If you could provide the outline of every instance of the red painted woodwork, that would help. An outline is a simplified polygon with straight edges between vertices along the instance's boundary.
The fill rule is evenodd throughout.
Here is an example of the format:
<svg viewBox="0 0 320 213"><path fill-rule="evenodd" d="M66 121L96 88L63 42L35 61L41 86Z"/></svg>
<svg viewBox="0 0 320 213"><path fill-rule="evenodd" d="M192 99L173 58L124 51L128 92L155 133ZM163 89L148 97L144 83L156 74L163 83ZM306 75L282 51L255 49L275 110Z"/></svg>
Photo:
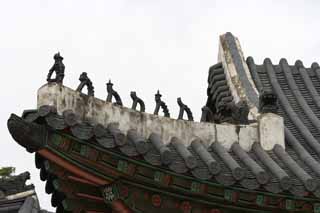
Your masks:
<svg viewBox="0 0 320 213"><path fill-rule="evenodd" d="M53 162L74 174L98 185L105 185L109 183L109 182L99 177L97 177L87 172L82 170L76 166L56 155L46 149L41 149L43 150L39 150L38 153L45 158Z"/></svg>

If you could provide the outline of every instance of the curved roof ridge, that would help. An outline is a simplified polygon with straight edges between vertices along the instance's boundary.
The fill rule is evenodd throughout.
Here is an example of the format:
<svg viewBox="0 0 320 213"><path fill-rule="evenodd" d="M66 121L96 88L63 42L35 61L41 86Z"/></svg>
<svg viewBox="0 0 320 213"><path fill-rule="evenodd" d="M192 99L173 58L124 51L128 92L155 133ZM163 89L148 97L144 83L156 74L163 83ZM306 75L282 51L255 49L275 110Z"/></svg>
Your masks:
<svg viewBox="0 0 320 213"><path fill-rule="evenodd" d="M264 64L266 71L268 74L271 85L273 89L279 98L280 103L284 106L284 109L289 116L289 117L299 130L302 135L310 146L314 149L319 156L320 156L320 145L317 140L316 140L308 129L299 118L295 111L292 108L281 88L279 84L272 64L270 59L264 59Z"/></svg>

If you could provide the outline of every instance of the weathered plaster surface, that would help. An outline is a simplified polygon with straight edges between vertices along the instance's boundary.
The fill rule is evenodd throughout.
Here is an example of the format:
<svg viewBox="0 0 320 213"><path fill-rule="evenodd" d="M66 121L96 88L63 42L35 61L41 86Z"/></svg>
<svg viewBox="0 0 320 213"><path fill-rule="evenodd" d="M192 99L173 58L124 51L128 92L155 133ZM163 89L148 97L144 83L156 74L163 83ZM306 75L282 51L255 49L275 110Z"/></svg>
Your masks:
<svg viewBox="0 0 320 213"><path fill-rule="evenodd" d="M240 97L241 92L239 91L238 84L239 84L236 69L232 61L230 53L227 52L223 46L222 42L219 42L219 46L218 61L221 62L225 71L226 78L228 82L228 85L230 89L235 102L237 103L245 97Z"/></svg>
<svg viewBox="0 0 320 213"><path fill-rule="evenodd" d="M234 125L218 125L217 123L216 127L217 133L217 141L229 150L231 148L232 144L238 142L238 134L237 129L238 127Z"/></svg>
<svg viewBox="0 0 320 213"><path fill-rule="evenodd" d="M246 150L251 150L253 143L258 142L259 142L258 128L258 124L253 124L249 126L248 125L244 125L240 127L239 134L239 143L242 148Z"/></svg>
<svg viewBox="0 0 320 213"><path fill-rule="evenodd" d="M252 78L248 67L245 61L243 52L241 48L239 40L235 37L234 37L238 54L240 55L240 58L235 60L241 60L241 63L235 64L230 51L228 44L225 39L225 34L220 36L219 48L218 61L222 63L231 92L232 95L236 103L242 100L247 102L250 108L249 119L256 119L259 115L258 111L254 103L250 102L246 94L244 87L241 83L237 66L243 66L241 67L245 72L246 78L248 79L250 84L254 91L257 96L259 95Z"/></svg>
<svg viewBox="0 0 320 213"><path fill-rule="evenodd" d="M232 48L228 46L230 42L227 42L226 34L220 36L218 60L222 63L231 93L236 103L241 100L247 102L250 109L249 115L249 119L254 120L258 120L258 125L254 126L255 125L241 127L238 134L239 138L238 141L242 148L246 150L250 150L252 145L255 141L260 141L260 143L265 150L271 150L275 144L278 144L285 148L284 137L284 126L282 117L275 114L259 114L257 107L259 94L251 75L248 67L245 61L243 52L238 39L229 33L229 39L231 35L235 42ZM229 138L221 141L234 140L233 134L230 134ZM250 85L242 85L241 76L243 81ZM245 86L247 86L247 95Z"/></svg>
<svg viewBox="0 0 320 213"><path fill-rule="evenodd" d="M272 114L259 114L255 104L251 103L239 78L238 69L241 69L243 74L248 78L249 82L254 89L254 93L258 94L245 61L238 39L235 38L236 45L233 43L233 56L223 34L220 36L219 53L219 61L222 62L231 92L236 103L242 100L246 101L250 108L250 119L258 120L258 123L247 125L217 124L211 123L189 121L172 119L147 113L143 113L124 107L120 107L102 100L82 94L64 86L53 83L45 85L38 90L38 107L45 105L50 105L55 106L59 114L68 109L73 110L81 119L102 124L106 126L110 123L118 123L121 131L126 132L130 129L135 129L143 137L148 138L152 132L160 135L163 143L168 144L172 137L178 137L185 145L189 146L194 139L199 138L203 141L204 145L208 147L215 142L222 144L225 148L230 149L233 143L239 143L244 150L249 151L254 142L259 142L265 150L271 150L276 143L284 147L284 126L282 117ZM231 58L235 55L236 59ZM237 64L233 63L237 60ZM238 66L244 66L239 68Z"/></svg>
<svg viewBox="0 0 320 213"><path fill-rule="evenodd" d="M151 114L138 112L125 107L120 107L115 105L93 97L89 97L64 86L53 83L45 85L38 90L38 107L45 105L51 105L56 107L59 114L68 109L72 110L83 120L87 120L95 123L99 123L106 126L112 122L119 123L119 129L126 132L130 129L135 129L147 139L151 133L158 133L165 144L169 143L172 137L177 137L183 141L185 145L189 145L196 138L200 138L207 147L213 143L218 142L228 149L230 148L233 143L238 142L248 151L252 145L246 145L254 141L258 141L258 130L256 124L244 126L238 126L230 124L219 124L200 122L193 122L189 121L172 119ZM245 131L249 132L251 134L245 134Z"/></svg>
<svg viewBox="0 0 320 213"><path fill-rule="evenodd" d="M277 144L278 144L285 148L284 124L284 122L282 117L272 113L264 113L266 114L261 114L259 118L258 117L259 129L259 136L260 142L264 149L267 150L271 150Z"/></svg>

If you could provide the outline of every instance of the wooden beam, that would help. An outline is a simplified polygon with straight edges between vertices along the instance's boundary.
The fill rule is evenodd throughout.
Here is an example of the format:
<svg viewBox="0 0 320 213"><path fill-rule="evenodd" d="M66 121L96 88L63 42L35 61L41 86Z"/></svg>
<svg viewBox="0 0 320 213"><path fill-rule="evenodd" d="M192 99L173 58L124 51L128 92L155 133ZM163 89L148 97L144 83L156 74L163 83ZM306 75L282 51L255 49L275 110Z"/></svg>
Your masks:
<svg viewBox="0 0 320 213"><path fill-rule="evenodd" d="M62 158L54 154L48 150L47 149L43 149L38 151L39 154L49 160L53 162L67 170L74 174L98 185L105 185L109 183L109 182L101 178L97 177L93 175L88 172L82 170L78 167L74 165Z"/></svg>

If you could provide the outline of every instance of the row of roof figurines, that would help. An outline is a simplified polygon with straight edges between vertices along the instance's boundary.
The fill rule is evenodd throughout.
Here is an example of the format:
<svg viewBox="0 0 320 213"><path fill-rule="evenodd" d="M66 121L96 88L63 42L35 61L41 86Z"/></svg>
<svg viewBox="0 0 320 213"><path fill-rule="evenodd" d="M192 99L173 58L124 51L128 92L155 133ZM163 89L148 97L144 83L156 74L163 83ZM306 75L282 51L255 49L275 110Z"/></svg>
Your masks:
<svg viewBox="0 0 320 213"><path fill-rule="evenodd" d="M227 122L237 124L247 124L253 122L248 120L249 108L246 102L240 102L236 104L234 102L228 103L223 103L222 101L219 114L213 113L209 106L205 105L202 109L201 122L218 122L216 123ZM63 63L63 58L58 51L54 56L55 61L53 66L51 67L47 76L47 83L54 83L63 84L63 80L65 76L65 67ZM94 87L86 72L84 72L79 76L80 83L76 90L76 91L81 92L84 87L87 86L88 96L94 96ZM106 102L112 102L112 98L114 97L115 101L114 105L123 106L121 98L117 91L113 90L113 85L110 80L107 84L107 97ZM165 117L170 117L169 110L165 102L161 100L161 95L159 89L155 95L156 106L153 115L158 115L160 108L162 109ZM183 103L180 97L176 99L179 106L179 112L178 119L183 119L184 113L185 111L189 121L194 121L193 116L191 111L189 107ZM145 105L142 99L137 96L136 92L132 91L130 95L133 101L131 109L136 110L139 103L140 108L140 112L145 112ZM260 105L262 105L266 108L268 108L270 97L270 95L274 97L270 99L275 99L274 94L266 93L261 95ZM55 78L51 77L55 71Z"/></svg>

